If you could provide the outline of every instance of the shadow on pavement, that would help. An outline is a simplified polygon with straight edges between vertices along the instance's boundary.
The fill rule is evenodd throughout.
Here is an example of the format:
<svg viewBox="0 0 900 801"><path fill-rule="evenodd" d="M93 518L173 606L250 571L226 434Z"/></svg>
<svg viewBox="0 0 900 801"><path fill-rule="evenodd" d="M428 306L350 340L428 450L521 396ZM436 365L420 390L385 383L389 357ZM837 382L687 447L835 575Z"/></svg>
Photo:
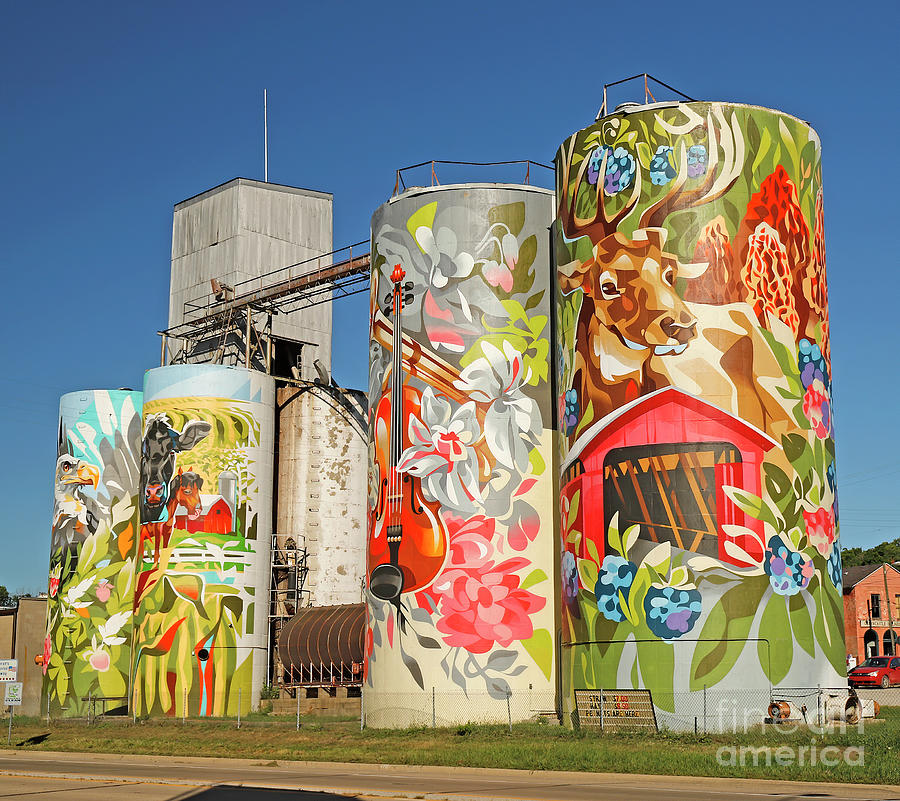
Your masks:
<svg viewBox="0 0 900 801"><path fill-rule="evenodd" d="M348 801L349 796L340 795L329 793L298 790L251 788L228 785L222 785L193 794L179 797L187 801Z"/></svg>

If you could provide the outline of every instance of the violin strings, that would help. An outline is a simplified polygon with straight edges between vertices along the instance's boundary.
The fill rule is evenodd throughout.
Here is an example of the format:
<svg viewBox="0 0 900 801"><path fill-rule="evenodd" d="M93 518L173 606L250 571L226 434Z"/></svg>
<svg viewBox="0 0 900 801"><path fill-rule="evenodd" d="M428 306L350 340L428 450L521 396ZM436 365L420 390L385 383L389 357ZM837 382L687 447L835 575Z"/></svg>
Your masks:
<svg viewBox="0 0 900 801"><path fill-rule="evenodd" d="M401 379L402 359L402 339L401 328L402 298L400 286L398 282L394 287L394 371L393 380L394 386L392 402L394 435L390 438L394 451L392 455L392 476L394 484L392 494L392 520L395 525L399 523L400 507L399 495L400 485L400 478L396 468L399 463L402 418L401 403L402 383Z"/></svg>

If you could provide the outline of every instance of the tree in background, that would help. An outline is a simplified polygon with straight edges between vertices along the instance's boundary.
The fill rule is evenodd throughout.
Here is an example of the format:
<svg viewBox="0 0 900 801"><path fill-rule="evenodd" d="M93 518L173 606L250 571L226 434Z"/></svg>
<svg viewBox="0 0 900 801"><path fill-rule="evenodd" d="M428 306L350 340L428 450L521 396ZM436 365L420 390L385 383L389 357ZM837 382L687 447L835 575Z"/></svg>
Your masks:
<svg viewBox="0 0 900 801"><path fill-rule="evenodd" d="M865 550L859 547L847 548L842 549L842 560L844 568L870 564L891 563L900 561L900 537L892 541L885 542Z"/></svg>

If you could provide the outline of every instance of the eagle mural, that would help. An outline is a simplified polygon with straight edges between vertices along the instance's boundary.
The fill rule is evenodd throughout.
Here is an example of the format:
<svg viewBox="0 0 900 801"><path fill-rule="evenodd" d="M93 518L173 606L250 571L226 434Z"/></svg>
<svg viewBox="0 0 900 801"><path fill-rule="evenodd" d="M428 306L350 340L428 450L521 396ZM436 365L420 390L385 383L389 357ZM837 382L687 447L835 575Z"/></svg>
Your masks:
<svg viewBox="0 0 900 801"><path fill-rule="evenodd" d="M51 552L61 562L77 560L77 546L81 544L88 535L96 531L100 516L105 512L96 500L85 495L83 491L85 487L97 488L101 474L97 467L70 454L64 453L58 457L54 482L54 509L51 530L52 537Z"/></svg>

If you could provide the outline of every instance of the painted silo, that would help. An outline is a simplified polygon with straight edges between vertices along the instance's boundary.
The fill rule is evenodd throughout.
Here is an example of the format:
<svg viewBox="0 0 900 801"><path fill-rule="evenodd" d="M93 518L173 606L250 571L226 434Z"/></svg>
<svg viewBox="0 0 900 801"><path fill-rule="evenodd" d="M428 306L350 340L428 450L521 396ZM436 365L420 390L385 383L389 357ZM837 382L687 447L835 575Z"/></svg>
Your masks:
<svg viewBox="0 0 900 801"><path fill-rule="evenodd" d="M555 481L549 341L551 298L548 231L553 215L553 193L530 186L470 184L410 190L383 204L372 216L372 242L367 589L368 619L364 708L367 725L388 726L527 718L555 708Z"/></svg>
<svg viewBox="0 0 900 801"><path fill-rule="evenodd" d="M152 369L145 374L141 482L141 518L134 600L133 711L137 715L225 716L254 708L266 678L274 439L274 379L260 372L217 365L177 365Z"/></svg>
<svg viewBox="0 0 900 801"><path fill-rule="evenodd" d="M568 138L557 153L557 352L561 455L562 684L565 709L572 711L575 689L650 689L658 717L673 726L692 726L705 688L742 709L765 709L770 689L845 685L840 553L837 532L829 338L819 138L805 122L776 111L742 105L692 102L623 107Z"/></svg>
<svg viewBox="0 0 900 801"><path fill-rule="evenodd" d="M43 686L42 712L57 716L81 716L88 713L91 697L104 699L97 712L128 705L132 621L132 593L138 514L142 393L125 390L88 390L64 394L60 401L57 459L55 469L46 637L42 656Z"/></svg>

